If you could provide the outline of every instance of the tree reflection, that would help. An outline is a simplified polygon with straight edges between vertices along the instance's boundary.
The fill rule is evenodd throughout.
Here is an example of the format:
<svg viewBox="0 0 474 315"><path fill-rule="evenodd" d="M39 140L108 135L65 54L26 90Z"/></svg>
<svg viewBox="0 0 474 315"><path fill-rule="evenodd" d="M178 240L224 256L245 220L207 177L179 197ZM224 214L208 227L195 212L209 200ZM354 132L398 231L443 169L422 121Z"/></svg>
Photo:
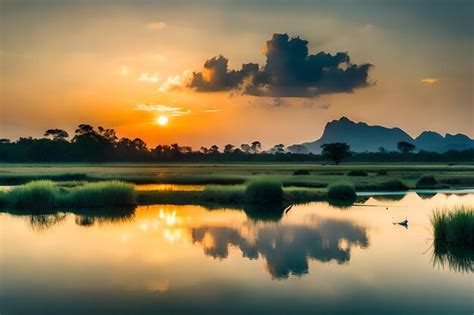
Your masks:
<svg viewBox="0 0 474 315"><path fill-rule="evenodd" d="M251 259L265 258L267 269L271 276L276 279L287 279L290 274L300 276L308 274L308 259L314 259L324 262L335 261L340 264L350 261L351 247L358 246L364 248L368 246L368 240L366 229L355 225L348 221L327 219L320 221L318 225L314 226L265 224L261 225L254 225L250 233L244 233L236 228L224 227L200 227L192 230L192 237L193 243L199 243L203 246L205 254L215 258L224 259L228 257L230 245L238 247L244 256Z"/></svg>

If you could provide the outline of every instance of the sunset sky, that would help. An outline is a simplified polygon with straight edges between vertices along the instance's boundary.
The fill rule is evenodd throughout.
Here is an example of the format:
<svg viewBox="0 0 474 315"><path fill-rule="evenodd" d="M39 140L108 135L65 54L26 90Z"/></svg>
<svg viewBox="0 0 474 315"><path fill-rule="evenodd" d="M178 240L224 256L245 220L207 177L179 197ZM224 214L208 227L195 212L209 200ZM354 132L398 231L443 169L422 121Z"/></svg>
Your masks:
<svg viewBox="0 0 474 315"><path fill-rule="evenodd" d="M2 0L0 9L1 105L0 137L14 139L23 136L39 137L48 128L62 128L71 133L79 123L115 128L120 137L140 137L150 145L177 143L198 148L202 145L240 144L260 140L265 148L280 143L288 145L318 139L327 121L346 116L353 120L403 129L416 138L423 129L443 133L464 133L474 138L473 74L474 24L471 17L474 9L473 1L410 1L302 1L232 1L228 0L172 1L48 1Z"/></svg>

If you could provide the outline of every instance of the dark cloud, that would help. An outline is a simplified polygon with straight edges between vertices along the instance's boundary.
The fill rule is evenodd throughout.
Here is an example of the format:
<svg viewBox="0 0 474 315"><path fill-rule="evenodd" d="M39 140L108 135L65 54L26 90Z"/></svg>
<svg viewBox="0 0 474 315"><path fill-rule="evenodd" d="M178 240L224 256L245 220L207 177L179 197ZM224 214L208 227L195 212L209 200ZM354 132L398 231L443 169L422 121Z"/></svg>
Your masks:
<svg viewBox="0 0 474 315"><path fill-rule="evenodd" d="M205 62L203 72L194 72L188 86L202 92L217 91L225 91L237 89L243 93L256 96L295 97L315 96L323 94L342 93L349 93L358 88L369 86L368 77L368 72L372 65L367 63L359 65L351 63L349 55L345 52L339 52L334 55L323 52L312 55L308 53L308 42L298 37L289 38L288 34L273 34L272 40L267 41L265 48L266 62L263 68L254 63L243 64L241 70L228 70L228 59L222 56L214 57Z"/></svg>

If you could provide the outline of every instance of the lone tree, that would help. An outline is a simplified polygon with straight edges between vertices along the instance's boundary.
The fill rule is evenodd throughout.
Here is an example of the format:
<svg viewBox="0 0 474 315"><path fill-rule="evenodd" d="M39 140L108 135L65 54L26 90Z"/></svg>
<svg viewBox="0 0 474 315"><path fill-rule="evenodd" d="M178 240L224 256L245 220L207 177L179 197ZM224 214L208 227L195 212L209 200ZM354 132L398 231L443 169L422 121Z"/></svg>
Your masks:
<svg viewBox="0 0 474 315"><path fill-rule="evenodd" d="M53 140L64 140L69 137L69 135L65 130L57 129L49 129L45 131L44 136L47 137L52 137Z"/></svg>
<svg viewBox="0 0 474 315"><path fill-rule="evenodd" d="M349 153L350 147L348 144L344 143L328 143L330 144L325 144L321 145L322 151L322 155L327 158L334 161L337 165L345 158L347 158L351 156L350 151Z"/></svg>
<svg viewBox="0 0 474 315"><path fill-rule="evenodd" d="M403 153L406 154L414 150L416 146L410 143L405 141L402 141L397 144L397 148Z"/></svg>

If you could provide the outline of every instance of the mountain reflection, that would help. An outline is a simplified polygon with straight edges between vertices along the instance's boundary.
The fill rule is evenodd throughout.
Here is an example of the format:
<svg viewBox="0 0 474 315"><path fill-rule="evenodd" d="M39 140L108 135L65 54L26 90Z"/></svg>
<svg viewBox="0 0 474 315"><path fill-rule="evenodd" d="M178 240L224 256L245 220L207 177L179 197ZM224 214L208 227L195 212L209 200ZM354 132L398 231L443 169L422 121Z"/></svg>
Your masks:
<svg viewBox="0 0 474 315"><path fill-rule="evenodd" d="M348 221L329 219L323 219L316 226L266 224L262 225L250 225L250 229L241 229L226 227L200 227L192 229L192 237L193 243L200 243L203 247L206 255L221 259L228 258L230 245L238 247L244 256L251 259L265 258L267 270L274 279L287 279L290 274L300 276L308 274L308 259L314 259L324 262L335 261L340 264L350 261L351 247L356 246L363 248L368 247L368 240L366 229L355 225Z"/></svg>

